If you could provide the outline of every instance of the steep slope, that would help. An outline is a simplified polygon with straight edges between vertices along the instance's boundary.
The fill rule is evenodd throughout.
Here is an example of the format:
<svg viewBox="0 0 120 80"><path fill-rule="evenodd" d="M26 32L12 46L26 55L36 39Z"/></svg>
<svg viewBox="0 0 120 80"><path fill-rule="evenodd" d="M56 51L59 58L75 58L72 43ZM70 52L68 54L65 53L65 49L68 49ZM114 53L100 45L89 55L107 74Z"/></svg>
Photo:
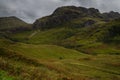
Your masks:
<svg viewBox="0 0 120 80"><path fill-rule="evenodd" d="M113 43L113 42L119 44L120 44L120 19L116 19L104 25L103 28L99 29L99 31L95 34L98 34L97 36L99 36L99 39L103 40L104 42ZM97 33L101 33L99 34Z"/></svg>

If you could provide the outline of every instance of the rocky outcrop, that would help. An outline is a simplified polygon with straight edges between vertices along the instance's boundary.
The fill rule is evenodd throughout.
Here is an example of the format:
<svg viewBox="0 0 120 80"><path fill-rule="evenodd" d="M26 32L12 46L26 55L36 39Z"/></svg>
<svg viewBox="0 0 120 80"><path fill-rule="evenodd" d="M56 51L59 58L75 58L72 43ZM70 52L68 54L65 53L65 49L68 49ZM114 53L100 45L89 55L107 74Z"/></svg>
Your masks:
<svg viewBox="0 0 120 80"><path fill-rule="evenodd" d="M112 11L108 13L103 13L102 15L105 20L111 20L115 19L120 18L120 14L117 12Z"/></svg>
<svg viewBox="0 0 120 80"><path fill-rule="evenodd" d="M70 21L74 19L81 19L85 17L94 18L103 19L104 21L107 20L111 19L115 19L119 17L120 17L120 14L118 13L113 12L107 13L103 13L105 14L100 13L98 9L92 8L77 7L73 6L63 6L65 7L60 7L55 10L54 12L52 12L54 13L49 16L44 17L37 20L35 22L33 25L34 28L37 29L35 28L39 29L38 28L42 30L44 29L48 29L56 27ZM89 25L89 23L92 24L90 23L95 23L90 21L89 22L85 23Z"/></svg>

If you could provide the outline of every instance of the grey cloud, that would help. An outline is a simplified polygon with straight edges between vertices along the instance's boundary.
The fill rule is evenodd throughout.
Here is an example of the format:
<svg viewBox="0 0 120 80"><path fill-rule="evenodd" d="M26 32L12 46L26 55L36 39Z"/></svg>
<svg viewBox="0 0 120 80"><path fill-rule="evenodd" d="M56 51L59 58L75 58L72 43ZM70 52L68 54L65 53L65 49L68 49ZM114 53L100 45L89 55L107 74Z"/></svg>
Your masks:
<svg viewBox="0 0 120 80"><path fill-rule="evenodd" d="M100 9L100 11L104 12L105 11L112 11L110 10L119 11L120 13L120 0L0 0L0 17L5 16L16 16L26 21L27 22L34 22L34 20L43 16L45 16L51 14L57 7L69 5L81 6L88 7L94 7Z"/></svg>
<svg viewBox="0 0 120 80"><path fill-rule="evenodd" d="M82 5L80 6L90 7L94 7L100 9L101 12L111 11L115 11L120 12L120 0L78 0L76 1L80 1L78 2Z"/></svg>

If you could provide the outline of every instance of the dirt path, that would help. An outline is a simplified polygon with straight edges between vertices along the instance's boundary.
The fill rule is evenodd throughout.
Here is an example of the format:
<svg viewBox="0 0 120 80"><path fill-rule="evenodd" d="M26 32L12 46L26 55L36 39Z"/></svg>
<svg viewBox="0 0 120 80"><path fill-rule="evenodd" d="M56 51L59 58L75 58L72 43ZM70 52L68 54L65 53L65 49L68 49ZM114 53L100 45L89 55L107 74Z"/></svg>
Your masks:
<svg viewBox="0 0 120 80"><path fill-rule="evenodd" d="M28 37L31 38L39 32L40 31L35 31Z"/></svg>

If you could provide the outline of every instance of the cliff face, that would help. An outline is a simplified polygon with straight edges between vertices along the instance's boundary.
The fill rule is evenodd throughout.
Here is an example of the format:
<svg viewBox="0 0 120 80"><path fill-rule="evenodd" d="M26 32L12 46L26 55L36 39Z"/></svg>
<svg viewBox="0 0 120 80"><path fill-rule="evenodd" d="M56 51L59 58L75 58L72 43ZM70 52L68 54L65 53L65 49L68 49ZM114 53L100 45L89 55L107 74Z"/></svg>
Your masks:
<svg viewBox="0 0 120 80"><path fill-rule="evenodd" d="M120 14L112 11L113 12L107 13L103 13L103 14L98 11L100 10L93 8L89 8L79 7L71 6L68 6L64 7L60 7L56 9L53 13L54 14L52 14L49 16L44 17L39 19L35 21L34 26L34 28L44 29L48 29L51 28L56 27L65 23L71 21L75 19L81 19L86 17L87 18L96 18L100 19L104 21L107 21L115 19L120 17Z"/></svg>

